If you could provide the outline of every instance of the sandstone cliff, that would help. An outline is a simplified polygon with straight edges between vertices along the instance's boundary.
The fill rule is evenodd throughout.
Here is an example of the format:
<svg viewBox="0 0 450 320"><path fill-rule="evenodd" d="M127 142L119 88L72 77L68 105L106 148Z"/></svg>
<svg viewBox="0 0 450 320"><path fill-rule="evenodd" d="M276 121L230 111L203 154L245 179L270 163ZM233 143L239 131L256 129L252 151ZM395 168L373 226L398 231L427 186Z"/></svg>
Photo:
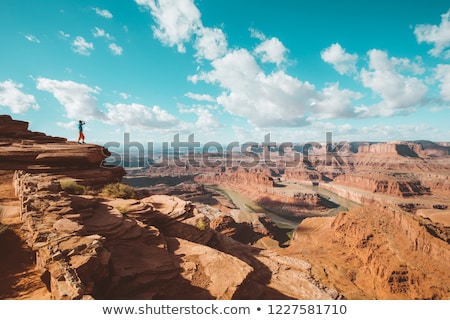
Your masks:
<svg viewBox="0 0 450 320"><path fill-rule="evenodd" d="M110 156L109 151L100 146L89 144L79 144L75 142L70 142L63 138L47 136L43 133L28 130L28 122L13 120L10 116L4 115L0 115L0 168L4 170L24 170L31 173L49 173L76 179L79 183L91 186L102 185L115 181L120 181L125 173L122 167L108 167L103 164L103 160Z"/></svg>
<svg viewBox="0 0 450 320"><path fill-rule="evenodd" d="M17 233L14 238L5 226L0 225L0 254L10 254L20 237L32 251L31 259L38 265L31 283L39 283L52 299L310 299L448 299L450 290L449 265L450 222L449 218L450 162L448 145L425 142L395 142L387 144L359 143L349 144L338 161L326 162L323 154L316 153L309 166L301 164L294 168L223 168L187 167L179 168L154 166L139 170L137 179L152 179L151 187L139 190L141 198L128 200L108 198L97 191L107 183L121 181L125 172L121 167L105 167L102 163L109 153L100 146L82 145L28 130L27 122L13 120L8 116L0 116L0 220ZM330 201L318 193L331 190L337 194L363 205L340 213L334 217L306 218L298 227L289 248L279 248L280 228L261 214L238 210L231 200L208 191L201 183L228 187L239 194L284 213L314 216L330 213ZM3 288L19 288L8 275L14 273L13 266L0 265L0 298L26 298ZM91 188L88 196L70 194L62 189L61 182L68 179ZM261 239L277 239L279 243L267 245ZM24 278L20 283L25 287L30 285Z"/></svg>
<svg viewBox="0 0 450 320"><path fill-rule="evenodd" d="M243 244L211 228L209 218L198 210L192 202L168 195L154 195L135 200L105 198L95 192L90 195L78 195L70 194L62 189L61 181L69 179L94 189L111 182L120 181L125 172L121 167L108 168L101 164L108 155L108 151L99 146L79 144L29 131L27 122L13 120L8 116L0 116L0 165L1 181L14 186L14 195L8 186L1 184L4 198L0 199L0 206L4 206L4 199L8 199L8 207L13 207L16 196L19 216L18 225L10 225L34 252L38 272L52 299L334 299L342 296L337 292L326 288L312 276L310 265L303 260L284 257L270 251ZM0 249L8 246L8 238L0 237ZM3 213L0 218L5 222L7 217ZM9 276L0 275L1 280Z"/></svg>
<svg viewBox="0 0 450 320"><path fill-rule="evenodd" d="M335 291L327 289L314 279L311 273L311 266L302 260L283 257L271 251L254 248L240 243L210 228L208 218L197 212L192 203L171 196L157 195L137 200L120 200L96 198L87 196L72 196L60 191L58 181L43 182L44 176L20 172L15 175L16 190L21 202L21 213L24 233L28 244L36 251L38 268L47 276L52 297L56 299L81 299L85 298L108 299L330 299L341 296Z"/></svg>
<svg viewBox="0 0 450 320"><path fill-rule="evenodd" d="M299 225L292 244L285 252L299 258L303 258L312 264L315 275L330 286L343 293L350 299L450 299L450 276L447 268L450 263L450 248L446 242L432 235L427 229L425 225L411 215L401 211L377 205L370 207L357 208L334 217L324 218L308 218Z"/></svg>

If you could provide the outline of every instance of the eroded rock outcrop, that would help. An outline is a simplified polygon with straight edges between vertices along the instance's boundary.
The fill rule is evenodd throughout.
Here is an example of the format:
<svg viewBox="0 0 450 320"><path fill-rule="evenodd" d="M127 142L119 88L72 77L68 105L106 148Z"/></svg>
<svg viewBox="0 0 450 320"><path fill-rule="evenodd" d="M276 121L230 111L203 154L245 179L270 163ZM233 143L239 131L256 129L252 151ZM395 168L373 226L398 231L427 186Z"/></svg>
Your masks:
<svg viewBox="0 0 450 320"><path fill-rule="evenodd" d="M335 217L305 219L299 226L288 252L309 261L314 267L314 274L324 282L353 299L448 299L450 291L450 277L448 271L450 260L450 250L448 244L441 239L430 234L422 223L413 216L399 210L377 205L357 208L339 214Z"/></svg>
<svg viewBox="0 0 450 320"><path fill-rule="evenodd" d="M57 180L45 180L44 175L17 172L15 180L18 195L21 200L21 211L27 242L37 253L39 268L48 275L52 297L56 299L77 299L86 298L107 299L250 299L254 298L313 299L331 299L341 297L336 291L327 289L313 278L310 265L299 259L287 259L267 250L257 249L240 243L209 228L209 219L196 211L191 203L172 196L157 195L137 200L103 199L90 196L71 196L61 190ZM255 293L254 286L259 288Z"/></svg>
<svg viewBox="0 0 450 320"><path fill-rule="evenodd" d="M89 144L80 144L68 141L63 138L48 136L43 133L30 131L27 122L14 120L9 115L0 115L0 168L4 170L24 170L31 173L49 173L75 179L79 183L91 186L102 185L107 183L120 181L125 174L124 168L118 167L109 167L103 164L103 160L110 156L110 152L101 146Z"/></svg>
<svg viewBox="0 0 450 320"><path fill-rule="evenodd" d="M253 299L257 298L278 299L330 299L342 297L335 291L329 290L313 278L310 265L300 259L287 259L267 250L259 249L243 244L212 229L208 216L197 210L192 202L183 200L175 196L153 195L137 200L112 199L99 196L70 194L62 189L61 182L68 179L94 189L109 183L120 181L125 172L121 167L106 167L101 163L110 154L104 148L94 145L82 145L28 130L27 122L13 120L8 116L0 116L0 167L2 175L14 185L15 194L18 199L21 228L20 235L36 254L37 267L50 292L52 299Z"/></svg>

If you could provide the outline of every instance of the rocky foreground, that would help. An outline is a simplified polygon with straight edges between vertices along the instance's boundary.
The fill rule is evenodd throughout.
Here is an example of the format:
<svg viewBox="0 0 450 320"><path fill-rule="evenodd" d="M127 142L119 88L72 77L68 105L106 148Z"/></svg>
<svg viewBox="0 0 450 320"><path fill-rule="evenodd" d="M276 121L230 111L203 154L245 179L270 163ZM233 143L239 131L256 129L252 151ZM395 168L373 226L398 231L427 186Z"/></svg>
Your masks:
<svg viewBox="0 0 450 320"><path fill-rule="evenodd" d="M121 168L102 165L109 153L98 145L82 145L28 130L28 123L0 115L0 255L7 256L0 264L0 299L29 299L32 288L48 299L367 299L450 299L450 212L450 162L448 145L427 143L351 144L341 150L346 166L320 163L320 150L311 165L276 169L262 167L247 170L214 168L209 172L179 172L184 183L173 185L172 180L161 177L162 170L173 169L150 167L144 178L156 179L154 187L149 188L136 199L117 199L101 194L103 186L123 180L126 172ZM283 214L305 218L296 229L288 247L279 247L286 242L277 226L263 215L239 210L227 198L213 197L199 182L232 188L262 205L275 208ZM333 202L311 190L306 184L333 191L356 205L331 216ZM86 187L88 192L78 195L64 191L61 182L68 180ZM15 256L13 250L23 250L30 254L21 260L8 258ZM34 272L21 273L23 265L32 263ZM24 295L18 288L28 288Z"/></svg>
<svg viewBox="0 0 450 320"><path fill-rule="evenodd" d="M0 166L2 182L9 181L9 185L2 183L2 222L9 224L35 253L35 261L40 277L47 288L51 299L334 299L343 297L337 291L327 288L314 278L311 265L303 260L278 254L273 251L254 247L237 241L211 228L208 216L200 212L189 202L173 196L155 195L135 200L115 199L91 195L74 195L62 190L61 181L70 179L81 185L88 186L94 190L108 183L119 181L125 172L120 168L110 168L100 165L109 153L101 147L92 145L81 145L29 131L27 123L13 120L8 116L0 116ZM3 232L0 236L0 247L4 250L9 246ZM231 225L221 218L222 223L215 221L217 226ZM1 298L22 298L14 295L5 295ZM19 215L19 223L15 217L15 212ZM8 274L0 276L8 280ZM13 210L16 203L19 210Z"/></svg>

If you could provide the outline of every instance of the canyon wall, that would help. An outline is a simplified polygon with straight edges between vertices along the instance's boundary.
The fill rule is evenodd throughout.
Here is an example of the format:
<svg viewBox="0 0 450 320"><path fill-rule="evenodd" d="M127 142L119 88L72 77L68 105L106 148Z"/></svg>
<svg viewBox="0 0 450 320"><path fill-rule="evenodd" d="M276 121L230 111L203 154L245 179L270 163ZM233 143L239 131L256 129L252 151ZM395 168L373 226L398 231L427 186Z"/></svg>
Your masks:
<svg viewBox="0 0 450 320"><path fill-rule="evenodd" d="M224 168L220 174L214 173L206 173L196 176L195 179L198 183L209 185L215 185L228 188L242 194L254 202L270 211L277 212L278 215L290 218L297 217L320 215L326 214L329 209L336 205L329 202L313 191L303 192L288 190L278 187L277 182L277 177L272 177L278 175L273 169L261 167L256 168Z"/></svg>
<svg viewBox="0 0 450 320"><path fill-rule="evenodd" d="M313 265L315 274L325 283L346 294L348 298L361 299L449 299L450 281L448 270L450 259L450 248L447 243L429 233L425 226L411 215L396 209L375 205L369 207L356 208L329 218L309 218L303 221L297 230L288 252L304 258Z"/></svg>

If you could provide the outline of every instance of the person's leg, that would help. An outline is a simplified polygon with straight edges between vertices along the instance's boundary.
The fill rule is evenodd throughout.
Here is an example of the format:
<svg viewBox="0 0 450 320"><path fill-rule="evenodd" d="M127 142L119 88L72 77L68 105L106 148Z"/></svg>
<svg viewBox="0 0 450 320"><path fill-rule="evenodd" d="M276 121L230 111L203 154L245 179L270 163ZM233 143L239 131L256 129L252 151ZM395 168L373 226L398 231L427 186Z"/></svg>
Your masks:
<svg viewBox="0 0 450 320"><path fill-rule="evenodd" d="M85 139L84 135L82 131L80 131L79 134L78 139L78 143L82 143L83 142L84 144L84 139Z"/></svg>

